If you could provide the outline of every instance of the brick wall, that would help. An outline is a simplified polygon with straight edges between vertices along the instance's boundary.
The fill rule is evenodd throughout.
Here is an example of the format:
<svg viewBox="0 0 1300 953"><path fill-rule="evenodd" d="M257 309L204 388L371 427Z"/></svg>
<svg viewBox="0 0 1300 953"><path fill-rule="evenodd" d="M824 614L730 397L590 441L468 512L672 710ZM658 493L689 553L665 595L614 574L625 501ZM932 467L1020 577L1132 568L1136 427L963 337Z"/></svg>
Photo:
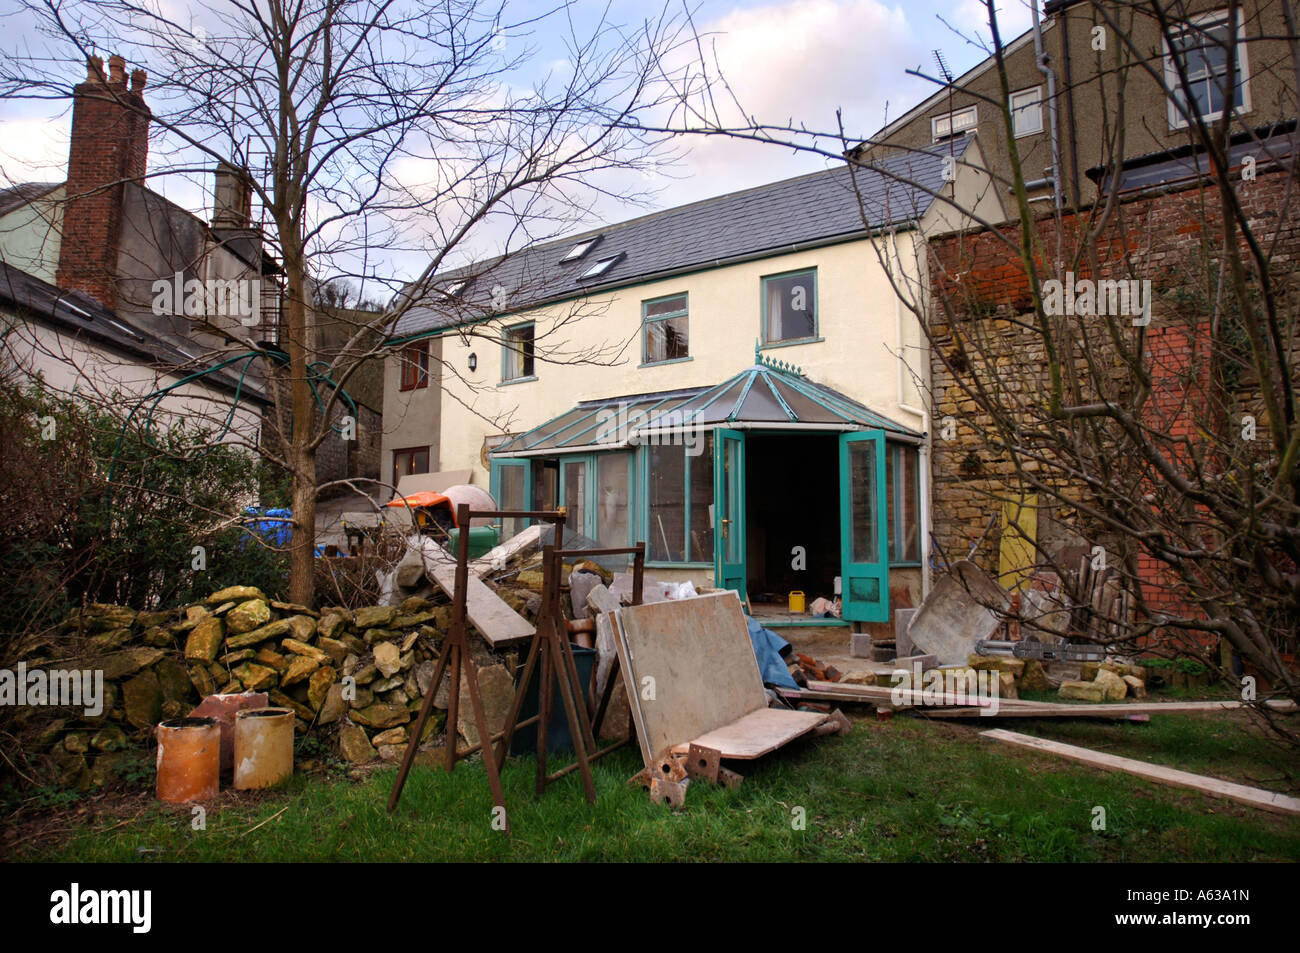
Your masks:
<svg viewBox="0 0 1300 953"><path fill-rule="evenodd" d="M1041 412L1049 382L1048 357L1032 311L1029 278L1019 256L1020 230L1017 222L997 230L932 240L929 246L934 307L932 316L933 518L936 547L950 559L963 558L1007 500L1026 492L1005 443L1025 447L1024 467L1084 506L1056 502L1039 510L1040 538L1045 524L1059 532L1056 548L1077 559L1079 544L1099 543L1129 559L1127 565L1140 581L1148 611L1194 612L1184 592L1157 559L1136 550L1088 514L1086 489L1047 462L1033 460L1039 437L1062 425ZM1092 220L1067 216L1061 229L1050 214L1034 222L1040 279L1054 277L1057 242L1075 277L1150 279L1156 305L1145 333L1144 365L1152 384L1141 418L1168 456L1180 465L1216 466L1215 452L1204 432L1230 433L1243 408L1257 407L1257 386L1246 376L1242 385L1225 392L1214 375L1223 373L1211 358L1205 275L1216 271L1204 258L1220 228L1221 216L1218 191L1191 187L1123 202L1098 245L1097 262L1078 258L1082 232ZM1270 172L1241 187L1238 194L1248 220L1262 240L1278 240L1275 265L1289 273L1300 252L1298 217L1280 215L1293 185L1285 172ZM1135 375L1120 359L1100 318L1091 323L1076 318L1067 337L1072 343L1064 359L1097 361L1106 394L1090 393L1083 374L1073 376L1083 389L1066 402L1083 404L1103 396L1123 401L1132 393ZM1154 478L1117 465L1116 478L1132 479L1131 492L1156 507L1183 505ZM1000 421L978 397L979 382L1002 388L1022 412ZM978 549L977 562L996 570L1000 519ZM946 420L953 439L943 440Z"/></svg>

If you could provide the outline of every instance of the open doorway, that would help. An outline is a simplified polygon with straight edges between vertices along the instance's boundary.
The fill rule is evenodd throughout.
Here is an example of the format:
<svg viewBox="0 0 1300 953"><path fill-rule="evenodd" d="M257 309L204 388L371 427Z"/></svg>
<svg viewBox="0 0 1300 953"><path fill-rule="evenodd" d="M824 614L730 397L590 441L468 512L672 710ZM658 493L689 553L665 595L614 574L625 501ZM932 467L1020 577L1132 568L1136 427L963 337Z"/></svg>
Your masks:
<svg viewBox="0 0 1300 953"><path fill-rule="evenodd" d="M834 599L834 580L841 572L840 494L837 434L771 434L750 430L746 436L746 547L748 592L755 617L775 619L788 616L788 593L801 590L809 605L817 596Z"/></svg>

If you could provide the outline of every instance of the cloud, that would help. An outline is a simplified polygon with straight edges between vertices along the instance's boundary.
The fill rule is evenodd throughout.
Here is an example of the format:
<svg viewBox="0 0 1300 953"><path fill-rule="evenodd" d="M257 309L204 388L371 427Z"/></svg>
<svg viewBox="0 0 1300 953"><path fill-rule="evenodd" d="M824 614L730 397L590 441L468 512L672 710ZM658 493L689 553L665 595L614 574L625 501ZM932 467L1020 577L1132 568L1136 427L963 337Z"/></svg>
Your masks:
<svg viewBox="0 0 1300 953"><path fill-rule="evenodd" d="M949 23L967 36L978 41L985 50L991 52L992 46L988 10L984 0L957 0L951 13L945 16ZM999 0L995 6L1000 39L1005 46L1032 26L1032 14L1030 4L1025 0Z"/></svg>
<svg viewBox="0 0 1300 953"><path fill-rule="evenodd" d="M66 113L60 118L24 117L0 119L0 143L0 187L31 181L61 181L65 178L71 118Z"/></svg>

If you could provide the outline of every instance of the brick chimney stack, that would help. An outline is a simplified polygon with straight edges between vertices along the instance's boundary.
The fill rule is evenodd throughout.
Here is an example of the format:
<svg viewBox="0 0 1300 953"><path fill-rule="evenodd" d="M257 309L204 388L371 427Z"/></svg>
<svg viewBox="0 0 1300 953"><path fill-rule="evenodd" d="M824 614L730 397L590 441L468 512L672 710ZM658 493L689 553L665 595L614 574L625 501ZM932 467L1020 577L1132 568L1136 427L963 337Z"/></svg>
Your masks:
<svg viewBox="0 0 1300 953"><path fill-rule="evenodd" d="M150 114L142 96L147 77L143 70L133 71L129 90L124 59L111 55L106 78L101 57L89 57L86 80L75 87L73 113L57 283L60 288L80 290L110 309L116 308L118 257L126 181L143 185L146 170Z"/></svg>

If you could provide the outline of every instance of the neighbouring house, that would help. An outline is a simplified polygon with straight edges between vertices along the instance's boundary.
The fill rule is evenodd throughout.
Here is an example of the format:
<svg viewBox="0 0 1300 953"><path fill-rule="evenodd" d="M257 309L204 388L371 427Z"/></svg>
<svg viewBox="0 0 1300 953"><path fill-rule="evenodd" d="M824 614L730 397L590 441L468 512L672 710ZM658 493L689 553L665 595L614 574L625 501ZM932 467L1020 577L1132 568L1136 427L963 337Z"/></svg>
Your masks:
<svg viewBox="0 0 1300 953"><path fill-rule="evenodd" d="M844 625L886 625L893 606L916 606L923 596L927 555L926 394L929 362L921 329L890 279L913 290L922 276L921 246L927 233L962 226L953 203L996 220L1002 205L980 172L979 145L967 138L951 163L947 147L886 159L879 168L856 171L842 167L729 194L527 248L518 254L437 276L433 294L402 316L386 371L384 459L395 475L469 467L505 509L567 509L567 526L609 547L645 540L649 569L659 578L735 588L751 597L756 614L779 620L788 592L831 597L841 585Z"/></svg>
<svg viewBox="0 0 1300 953"><path fill-rule="evenodd" d="M1190 0L1161 6L1171 25L1169 42L1154 16L1154 5L1074 0L1047 0L1033 28L1006 44L1003 53L1009 88L1012 134L1031 202L1052 204L1058 192L1063 207L1084 207L1098 197L1096 182L1087 172L1117 156L1125 160L1167 152L1190 143L1188 114L1195 109L1209 122L1223 114L1223 90L1230 87L1234 105L1231 130L1239 142L1263 137L1296 117L1296 79L1284 8L1294 0L1245 0L1237 5L1234 27L1225 0ZM863 160L902 149L928 148L957 136L978 136L991 173L1009 198L1012 175L1008 134L1002 109L1003 93L995 59L991 55L882 129L856 150ZM1235 37L1236 71L1228 84L1225 46ZM1191 95L1181 87L1180 70L1187 76ZM1120 36L1128 36L1139 57Z"/></svg>
<svg viewBox="0 0 1300 953"><path fill-rule="evenodd" d="M223 440L256 441L268 401L261 390L240 382L237 374L222 370L188 382L183 381L192 371L191 355L79 292L65 292L32 275L0 261L0 379L40 380L54 393L79 395L115 405L138 402L161 389L172 388L159 404L163 424L183 420L193 428L203 427Z"/></svg>
<svg viewBox="0 0 1300 953"><path fill-rule="evenodd" d="M199 379L238 380L237 391L216 385L227 404L238 404L231 419L248 425L231 433L248 444L276 449L281 423L287 424L289 400L276 396L286 388L287 369L269 372L262 358L244 359L248 342L282 355L282 271L253 216L254 184L248 171L222 161L213 169L210 222L171 201L147 185L150 111L144 97L147 76L139 69L128 75L123 58L111 56L106 74L100 57L89 58L86 79L75 87L67 175L64 182L28 183L0 192L0 260L17 297L45 301L48 292L28 293L38 287L58 289L47 318L57 322L60 335L87 334L93 319L63 320L84 312L125 331L118 338L150 342L146 348L116 349L110 362L103 354L89 361L79 347L41 345L38 340L52 332L44 325L27 328L22 366L87 395L117 391L140 400L152 392L143 382L202 372L235 357L228 369ZM355 412L355 440L325 440L318 455L317 478L321 484L353 477L378 478L382 399L382 362L376 360L361 366L347 383L351 404L340 402L332 412L332 422L341 429ZM328 361L341 349L357 315L317 311L314 358ZM30 319L33 309L25 306L20 315Z"/></svg>

